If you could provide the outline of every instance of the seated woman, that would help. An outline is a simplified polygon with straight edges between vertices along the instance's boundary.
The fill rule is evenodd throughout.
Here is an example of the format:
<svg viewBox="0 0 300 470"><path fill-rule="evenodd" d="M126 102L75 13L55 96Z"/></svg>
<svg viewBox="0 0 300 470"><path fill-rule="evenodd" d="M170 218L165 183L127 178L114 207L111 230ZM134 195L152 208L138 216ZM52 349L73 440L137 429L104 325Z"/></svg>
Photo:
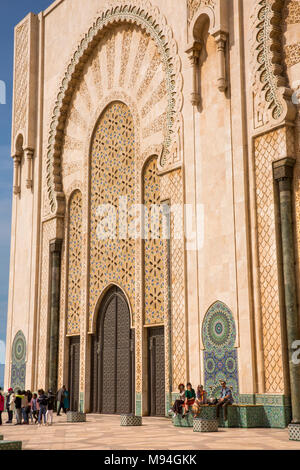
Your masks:
<svg viewBox="0 0 300 470"><path fill-rule="evenodd" d="M179 399L176 400L173 406L169 411L171 414L171 412L174 413L174 417L178 416L176 415L182 413L182 407L184 406L185 398L185 388L184 384L180 384L178 387L179 393Z"/></svg>
<svg viewBox="0 0 300 470"><path fill-rule="evenodd" d="M184 412L184 413L182 417L185 418L185 415L189 413L189 407L193 406L195 402L196 395L191 383L188 383L187 385L187 389L185 392Z"/></svg>
<svg viewBox="0 0 300 470"><path fill-rule="evenodd" d="M196 397L195 404L194 402L193 409L195 419L200 413L200 409L201 410L200 406L203 405L207 404L207 393L204 389L203 385L199 385L197 388Z"/></svg>

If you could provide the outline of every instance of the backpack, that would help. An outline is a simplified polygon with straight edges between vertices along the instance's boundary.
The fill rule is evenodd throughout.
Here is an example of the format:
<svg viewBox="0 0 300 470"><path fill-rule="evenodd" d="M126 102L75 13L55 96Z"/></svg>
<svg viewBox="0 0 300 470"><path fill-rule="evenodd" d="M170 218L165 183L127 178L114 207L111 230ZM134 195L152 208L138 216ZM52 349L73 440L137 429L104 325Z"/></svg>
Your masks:
<svg viewBox="0 0 300 470"><path fill-rule="evenodd" d="M39 401L40 405L47 406L48 400L48 398L44 395L42 395L39 399Z"/></svg>

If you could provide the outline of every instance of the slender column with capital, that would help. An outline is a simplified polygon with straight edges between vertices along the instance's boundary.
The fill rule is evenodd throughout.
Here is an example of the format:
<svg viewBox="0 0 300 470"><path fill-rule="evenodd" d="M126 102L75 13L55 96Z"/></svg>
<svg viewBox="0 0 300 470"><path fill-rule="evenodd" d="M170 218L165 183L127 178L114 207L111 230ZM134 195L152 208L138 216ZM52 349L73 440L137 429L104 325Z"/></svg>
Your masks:
<svg viewBox="0 0 300 470"><path fill-rule="evenodd" d="M226 74L226 50L227 34L221 31L216 32L214 35L217 46L218 60L218 79L217 77L218 88L221 92L225 92L228 86Z"/></svg>
<svg viewBox="0 0 300 470"><path fill-rule="evenodd" d="M21 190L20 185L20 172L21 156L19 155L15 155L13 156L14 166L14 174L13 189L13 193L16 195L20 194Z"/></svg>
<svg viewBox="0 0 300 470"><path fill-rule="evenodd" d="M201 97L200 88L201 90L200 81L200 76L199 72L200 62L200 56L202 48L202 41L194 41L193 44L185 51L188 55L191 65L193 69L193 90L191 94L191 102L193 106L199 106L201 101Z"/></svg>
<svg viewBox="0 0 300 470"><path fill-rule="evenodd" d="M59 331L59 320L60 298L60 282L61 262L62 240L57 239L50 242L50 313L49 356L49 362L48 385L51 390L56 393L57 389L58 361Z"/></svg>
<svg viewBox="0 0 300 470"><path fill-rule="evenodd" d="M283 270L284 280L285 304L287 332L288 352L290 379L290 383L292 408L292 424L300 425L300 366L293 358L294 350L293 346L295 342L300 340L300 333L297 303L297 293L295 267L295 249L293 229L292 183L295 160L291 158L284 158L273 163L273 173L275 181L278 182L280 206L280 216L282 247Z"/></svg>
<svg viewBox="0 0 300 470"><path fill-rule="evenodd" d="M28 148L24 150L24 152L27 169L26 187L29 189L33 188L32 187L33 181L32 175L33 165L33 156L34 152L32 149Z"/></svg>

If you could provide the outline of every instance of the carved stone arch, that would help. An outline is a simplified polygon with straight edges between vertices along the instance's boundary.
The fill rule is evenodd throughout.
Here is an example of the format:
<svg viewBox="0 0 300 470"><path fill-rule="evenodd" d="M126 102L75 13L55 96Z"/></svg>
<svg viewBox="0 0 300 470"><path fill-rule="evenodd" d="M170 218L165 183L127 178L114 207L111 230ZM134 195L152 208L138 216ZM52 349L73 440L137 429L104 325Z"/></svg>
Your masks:
<svg viewBox="0 0 300 470"><path fill-rule="evenodd" d="M283 37L283 32L282 28L285 0L256 0L252 16L252 35L251 39L252 45L252 55L253 61L252 66L253 88L253 109L256 110L254 116L254 128L262 130L261 128L270 128L285 121L290 122L294 120L296 115L296 110L291 100L292 91L288 86L287 79L283 68L284 60L282 39Z"/></svg>
<svg viewBox="0 0 300 470"><path fill-rule="evenodd" d="M114 287L116 287L120 289L126 300L129 308L130 318L130 324L132 329L134 328L133 313L132 307L129 296L127 295L126 290L123 289L119 284L115 283L109 283L103 290L100 295L98 300L95 306L91 323L91 328L89 332L89 334L94 334L96 333L96 329L98 318L99 313L102 302L108 292Z"/></svg>
<svg viewBox="0 0 300 470"><path fill-rule="evenodd" d="M14 148L14 154L20 156L22 156L24 149L24 137L23 133L19 132L16 137L15 139Z"/></svg>
<svg viewBox="0 0 300 470"><path fill-rule="evenodd" d="M216 24L216 20L214 10L210 7L206 6L202 6L195 14L190 26L190 34L192 35L193 39L197 39L202 36L201 35L201 30L203 26L203 25L208 19L209 23L209 33L212 34L212 33L215 29Z"/></svg>
<svg viewBox="0 0 300 470"><path fill-rule="evenodd" d="M120 0L116 3L111 3L98 17L80 43L72 58L62 81L53 112L48 142L46 163L47 173L47 188L51 214L63 214L65 209L65 197L63 191L61 171L61 156L66 118L74 89L81 78L84 67L96 46L107 31L122 24L135 25L151 37L156 44L165 70L165 77L167 88L167 103L161 164L165 168L172 159L173 143L177 138L181 126L182 88L181 63L177 51L177 46L171 30L167 25L166 21L157 8L152 7L149 1L131 0L127 2Z"/></svg>
<svg viewBox="0 0 300 470"><path fill-rule="evenodd" d="M229 32L228 20L228 7L227 2L220 0L188 0L188 14L189 36L189 41L192 41L195 33L195 27L197 30L197 23L206 17L209 19L210 26L209 27L209 33L213 35L217 32L221 30L224 34Z"/></svg>

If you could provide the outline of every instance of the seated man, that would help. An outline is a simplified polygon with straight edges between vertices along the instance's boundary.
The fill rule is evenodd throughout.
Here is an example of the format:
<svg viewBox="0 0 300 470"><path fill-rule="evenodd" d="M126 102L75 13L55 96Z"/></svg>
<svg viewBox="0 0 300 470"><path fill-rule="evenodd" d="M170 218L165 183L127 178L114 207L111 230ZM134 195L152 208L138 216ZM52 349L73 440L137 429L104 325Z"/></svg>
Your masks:
<svg viewBox="0 0 300 470"><path fill-rule="evenodd" d="M224 419L226 422L227 418L227 408L229 404L230 406L234 402L231 389L226 386L226 382L222 380L221 385L222 389L221 390L221 395L219 400L218 400L216 413L217 411L217 418L219 418L220 407L223 407L224 411Z"/></svg>

